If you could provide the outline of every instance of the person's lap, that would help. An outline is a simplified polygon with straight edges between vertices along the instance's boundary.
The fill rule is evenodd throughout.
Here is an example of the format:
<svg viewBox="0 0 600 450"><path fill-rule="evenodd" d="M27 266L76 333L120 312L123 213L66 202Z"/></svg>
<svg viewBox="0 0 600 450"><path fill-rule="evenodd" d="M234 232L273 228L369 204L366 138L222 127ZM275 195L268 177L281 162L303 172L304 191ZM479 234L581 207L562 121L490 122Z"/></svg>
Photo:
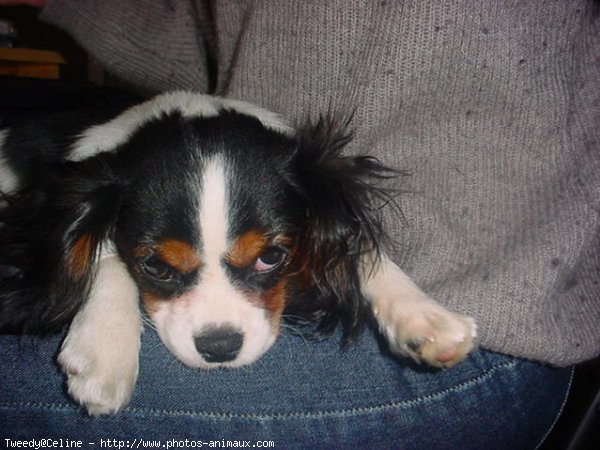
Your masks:
<svg viewBox="0 0 600 450"><path fill-rule="evenodd" d="M329 448L352 445L358 448L511 448L535 448L554 422L566 397L572 372L484 351L477 351L464 362L449 370L431 370L406 359L394 359L384 354L370 332L365 333L356 344L345 351L339 350L339 340L334 338L321 342L306 341L285 331L273 348L254 365L242 369L205 371L186 368L169 353L152 330L146 330L143 337L138 384L129 405L114 416L91 417L70 401L64 391L64 381L55 362L61 336L34 340L0 335L0 434L2 439L76 439L100 447L100 439L128 440L132 446L133 439L171 441L236 441L273 441L276 448Z"/></svg>

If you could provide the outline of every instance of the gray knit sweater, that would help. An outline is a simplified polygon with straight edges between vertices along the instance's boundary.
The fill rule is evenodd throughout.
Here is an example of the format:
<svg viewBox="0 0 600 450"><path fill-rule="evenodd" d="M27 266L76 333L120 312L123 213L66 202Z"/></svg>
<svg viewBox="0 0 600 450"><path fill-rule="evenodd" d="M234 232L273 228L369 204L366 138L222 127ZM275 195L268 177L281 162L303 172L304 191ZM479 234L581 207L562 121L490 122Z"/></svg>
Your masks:
<svg viewBox="0 0 600 450"><path fill-rule="evenodd" d="M246 0L216 2L184 0L52 0L41 17L70 31L109 71L151 92L183 87L243 99L280 112L295 120L329 111L353 112L356 137L349 152L374 154L390 165L411 171L412 176L402 179L400 202L406 221L387 213L387 227L395 241L394 259L431 295L450 308L476 317L481 347L559 365L578 362L600 353L600 9L590 0L541 1L421 0L256 1Z"/></svg>

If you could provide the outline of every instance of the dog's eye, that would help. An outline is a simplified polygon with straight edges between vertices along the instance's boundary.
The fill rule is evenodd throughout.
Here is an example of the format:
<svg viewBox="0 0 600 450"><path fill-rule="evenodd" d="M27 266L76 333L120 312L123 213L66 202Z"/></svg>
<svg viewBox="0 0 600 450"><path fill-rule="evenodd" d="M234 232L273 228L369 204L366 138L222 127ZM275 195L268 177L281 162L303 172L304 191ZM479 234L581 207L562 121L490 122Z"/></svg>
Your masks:
<svg viewBox="0 0 600 450"><path fill-rule="evenodd" d="M155 257L150 257L141 261L140 265L145 274L156 280L160 282L167 282L171 281L176 277L176 273L172 268Z"/></svg>
<svg viewBox="0 0 600 450"><path fill-rule="evenodd" d="M279 266L283 263L287 256L286 250L280 247L276 246L272 246L267 248L260 256L256 261L254 265L253 269L258 272L267 272L274 269Z"/></svg>

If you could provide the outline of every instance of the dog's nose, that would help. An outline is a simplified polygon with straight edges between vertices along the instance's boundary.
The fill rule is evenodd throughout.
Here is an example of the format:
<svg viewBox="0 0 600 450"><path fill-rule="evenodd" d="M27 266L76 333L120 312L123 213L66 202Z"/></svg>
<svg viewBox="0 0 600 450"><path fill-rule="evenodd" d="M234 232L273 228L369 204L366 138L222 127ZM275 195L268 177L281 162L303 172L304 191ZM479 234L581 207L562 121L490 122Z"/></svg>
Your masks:
<svg viewBox="0 0 600 450"><path fill-rule="evenodd" d="M206 362L213 363L232 361L236 358L243 344L243 335L233 327L225 326L220 327L210 327L194 338L195 346L198 352L202 355Z"/></svg>

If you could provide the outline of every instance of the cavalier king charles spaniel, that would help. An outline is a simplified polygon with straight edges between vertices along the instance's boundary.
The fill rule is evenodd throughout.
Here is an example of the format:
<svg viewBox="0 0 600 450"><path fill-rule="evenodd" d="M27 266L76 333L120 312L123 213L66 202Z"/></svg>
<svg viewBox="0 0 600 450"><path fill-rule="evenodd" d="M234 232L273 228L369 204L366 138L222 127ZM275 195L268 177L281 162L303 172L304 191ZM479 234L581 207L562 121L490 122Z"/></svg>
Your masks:
<svg viewBox="0 0 600 450"><path fill-rule="evenodd" d="M369 156L344 157L341 152L350 139L346 124L324 119L293 129L281 116L247 103L188 92L170 92L110 116L105 110L44 119L21 126L0 128L0 332L15 334L44 334L69 329L57 359L66 375L69 394L92 414L114 413L128 402L136 381L143 319L140 303L166 346L182 363L195 368L236 367L255 362L276 340L282 319L309 326L312 333L325 337L340 325L344 342L350 342L366 323L373 323L395 353L446 368L462 360L473 347L476 328L472 318L446 310L421 291L386 254L380 212L391 196L381 184L396 173Z"/></svg>

